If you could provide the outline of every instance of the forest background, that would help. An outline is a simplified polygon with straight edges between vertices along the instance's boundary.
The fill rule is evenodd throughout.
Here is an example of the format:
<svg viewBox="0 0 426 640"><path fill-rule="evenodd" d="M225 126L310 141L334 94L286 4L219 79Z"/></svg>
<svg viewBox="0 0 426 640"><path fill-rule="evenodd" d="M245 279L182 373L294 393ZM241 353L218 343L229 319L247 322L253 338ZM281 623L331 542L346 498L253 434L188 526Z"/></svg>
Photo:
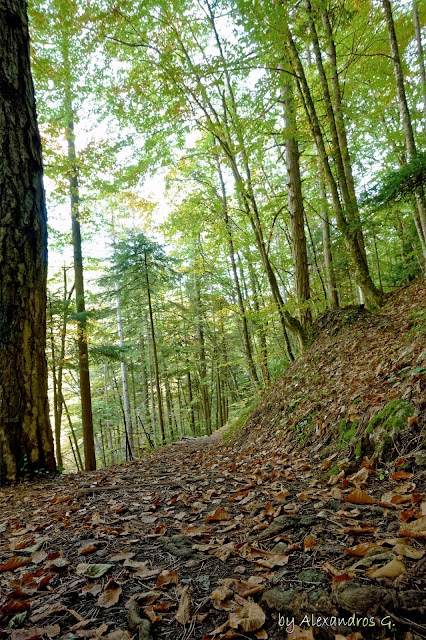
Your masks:
<svg viewBox="0 0 426 640"><path fill-rule="evenodd" d="M38 0L29 4L33 73L43 147L49 218L48 361L57 464L60 469L89 468L121 462L163 442L210 433L234 419L243 420L262 393L310 341L314 319L327 309L360 304L379 309L386 293L413 280L425 271L426 255L425 171L426 97L422 34L426 11L424 1L306 0L302 2L184 1L161 2Z"/></svg>

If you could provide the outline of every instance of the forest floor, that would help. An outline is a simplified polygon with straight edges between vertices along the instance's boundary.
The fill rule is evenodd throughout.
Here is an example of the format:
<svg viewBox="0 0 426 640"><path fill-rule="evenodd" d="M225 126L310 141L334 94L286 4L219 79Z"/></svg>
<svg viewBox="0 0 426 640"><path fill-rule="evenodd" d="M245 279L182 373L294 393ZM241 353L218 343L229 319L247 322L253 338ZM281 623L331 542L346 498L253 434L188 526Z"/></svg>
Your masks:
<svg viewBox="0 0 426 640"><path fill-rule="evenodd" d="M424 281L397 296L380 316L355 312L347 322L341 311L320 320L319 338L279 384L266 394L244 427L235 430L232 441L223 429L208 438L181 441L146 455L143 459L89 473L69 474L0 490L0 629L0 637L12 640L62 639L137 640L313 639L354 640L418 640L426 637L426 457L424 449L424 385L425 333L417 321L424 309ZM369 419L398 397L414 409L406 419L407 428L386 454L375 460L364 432ZM342 432L342 420L352 428Z"/></svg>

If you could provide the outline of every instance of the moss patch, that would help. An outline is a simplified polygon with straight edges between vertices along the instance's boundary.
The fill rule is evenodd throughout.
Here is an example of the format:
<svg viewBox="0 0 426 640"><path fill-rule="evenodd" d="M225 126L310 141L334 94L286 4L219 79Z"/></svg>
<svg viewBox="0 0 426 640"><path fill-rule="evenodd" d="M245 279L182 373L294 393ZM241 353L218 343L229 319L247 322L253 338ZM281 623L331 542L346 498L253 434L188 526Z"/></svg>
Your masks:
<svg viewBox="0 0 426 640"><path fill-rule="evenodd" d="M342 419L339 425L338 432L339 437L338 444L338 449L340 450L344 448L349 444L350 444L355 437L358 429L359 420L357 419L352 422Z"/></svg>
<svg viewBox="0 0 426 640"><path fill-rule="evenodd" d="M387 404L375 417L371 419L365 431L365 435L374 451L374 458L386 459L392 451L392 446L394 442L407 427L407 419L412 416L416 415L416 408L408 402L397 398Z"/></svg>

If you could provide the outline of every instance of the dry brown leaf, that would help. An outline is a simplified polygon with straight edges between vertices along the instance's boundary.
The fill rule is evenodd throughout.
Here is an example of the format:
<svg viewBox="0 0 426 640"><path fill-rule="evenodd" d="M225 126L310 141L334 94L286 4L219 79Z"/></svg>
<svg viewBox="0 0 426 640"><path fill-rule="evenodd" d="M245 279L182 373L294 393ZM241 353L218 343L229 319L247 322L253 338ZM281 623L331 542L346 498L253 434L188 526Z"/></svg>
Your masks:
<svg viewBox="0 0 426 640"><path fill-rule="evenodd" d="M77 552L80 555L86 555L91 553L97 550L97 549L96 545L92 544L87 544L80 547Z"/></svg>
<svg viewBox="0 0 426 640"><path fill-rule="evenodd" d="M321 541L313 538L310 534L305 538L304 543L304 548L305 552L307 551L318 544Z"/></svg>
<svg viewBox="0 0 426 640"><path fill-rule="evenodd" d="M340 570L335 567L329 562L328 561L324 563L323 562L322 569L328 573L333 576L336 576L340 574L341 572Z"/></svg>
<svg viewBox="0 0 426 640"><path fill-rule="evenodd" d="M19 629L11 631L10 640L30 640L34 638L42 638L40 637L54 638L58 636L61 630L59 624L52 625L48 625L47 627L34 627L31 629Z"/></svg>
<svg viewBox="0 0 426 640"><path fill-rule="evenodd" d="M228 615L228 622L231 627L235 629L241 628L243 631L247 632L254 631L261 628L265 622L266 618L264 611L258 604L250 600L247 600L241 597L236 594L235 597L236 601L241 605Z"/></svg>
<svg viewBox="0 0 426 640"><path fill-rule="evenodd" d="M400 535L410 537L410 538L421 539L426 538L426 515L420 518L409 523L405 523L401 526L400 531Z"/></svg>
<svg viewBox="0 0 426 640"><path fill-rule="evenodd" d="M281 489L279 493L278 493L274 496L275 500L281 502L285 502L290 492L286 489Z"/></svg>
<svg viewBox="0 0 426 640"><path fill-rule="evenodd" d="M112 577L105 586L104 591L100 595L97 601L97 606L104 608L109 608L116 604L118 601L122 592L122 587L117 583L113 577Z"/></svg>
<svg viewBox="0 0 426 640"><path fill-rule="evenodd" d="M400 470L396 472L391 476L392 480L400 480L404 479L405 480L410 479L412 478L414 474L412 472L408 472L403 470Z"/></svg>
<svg viewBox="0 0 426 640"><path fill-rule="evenodd" d="M215 601L214 607L217 608L229 610L229 599L233 597L234 593L230 585L234 585L235 581L234 579L224 579L221 585L214 590L211 594L211 598Z"/></svg>
<svg viewBox="0 0 426 640"><path fill-rule="evenodd" d="M162 621L162 617L156 613L155 608L151 605L143 607L143 611L144 613L151 623L152 624Z"/></svg>
<svg viewBox="0 0 426 640"><path fill-rule="evenodd" d="M358 488L363 488L365 485L370 473L369 469L365 467L361 467L356 473L351 475L347 479Z"/></svg>
<svg viewBox="0 0 426 640"><path fill-rule="evenodd" d="M17 556L12 556L14 557L9 558L5 563L0 565L0 572L11 571L15 570L15 569L25 565L29 563L29 558Z"/></svg>
<svg viewBox="0 0 426 640"><path fill-rule="evenodd" d="M164 585L173 584L178 584L178 572L174 571L163 570L159 575L156 582L156 587L161 589Z"/></svg>
<svg viewBox="0 0 426 640"><path fill-rule="evenodd" d="M177 612L176 613L175 618L180 624L185 625L190 621L191 617L190 609L191 605L191 597L189 592L189 588L187 585L183 587L181 594Z"/></svg>
<svg viewBox="0 0 426 640"><path fill-rule="evenodd" d="M413 559L420 559L424 556L424 551L419 549L415 549L415 548L409 545L402 542L397 542L394 547L393 550L396 554L407 557Z"/></svg>
<svg viewBox="0 0 426 640"><path fill-rule="evenodd" d="M251 576L247 580L243 580L235 582L234 589L241 597L246 598L251 595L264 591L267 588L261 584L264 580L261 576Z"/></svg>
<svg viewBox="0 0 426 640"><path fill-rule="evenodd" d="M371 578L375 578L384 577L393 579L403 574L406 570L405 565L397 557L381 567L373 566L366 572Z"/></svg>
<svg viewBox="0 0 426 640"><path fill-rule="evenodd" d="M100 584L96 583L92 584L92 583L87 585L82 588L80 593L83 595L89 594L93 596L95 596L99 595L102 590L102 586Z"/></svg>
<svg viewBox="0 0 426 640"><path fill-rule="evenodd" d="M231 518L230 514L226 508L223 508L219 507L213 511L208 514L205 519L206 522L221 521L229 520Z"/></svg>
<svg viewBox="0 0 426 640"><path fill-rule="evenodd" d="M344 498L344 502L355 504L373 504L374 502L373 498L366 492L361 489L357 489L350 493Z"/></svg>
<svg viewBox="0 0 426 640"><path fill-rule="evenodd" d="M345 548L345 552L350 555L358 556L363 557L369 552L374 550L378 550L385 551L380 545L372 542L364 542L366 543L361 543L353 547L349 548Z"/></svg>

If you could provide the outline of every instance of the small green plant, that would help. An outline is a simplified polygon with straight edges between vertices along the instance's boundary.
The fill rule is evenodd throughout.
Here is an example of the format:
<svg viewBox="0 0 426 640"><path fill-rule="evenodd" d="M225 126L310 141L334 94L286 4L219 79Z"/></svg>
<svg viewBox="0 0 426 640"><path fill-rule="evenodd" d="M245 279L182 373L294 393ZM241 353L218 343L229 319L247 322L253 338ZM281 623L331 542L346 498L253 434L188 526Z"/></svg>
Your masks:
<svg viewBox="0 0 426 640"><path fill-rule="evenodd" d="M21 477L25 477L23 478L28 479L35 477L42 476L45 472L45 468L35 469L31 469L28 456L24 454L21 465L19 468Z"/></svg>
<svg viewBox="0 0 426 640"><path fill-rule="evenodd" d="M333 475L334 475L338 474L340 470L338 465L336 464L333 466L326 472L325 477L328 478Z"/></svg>

